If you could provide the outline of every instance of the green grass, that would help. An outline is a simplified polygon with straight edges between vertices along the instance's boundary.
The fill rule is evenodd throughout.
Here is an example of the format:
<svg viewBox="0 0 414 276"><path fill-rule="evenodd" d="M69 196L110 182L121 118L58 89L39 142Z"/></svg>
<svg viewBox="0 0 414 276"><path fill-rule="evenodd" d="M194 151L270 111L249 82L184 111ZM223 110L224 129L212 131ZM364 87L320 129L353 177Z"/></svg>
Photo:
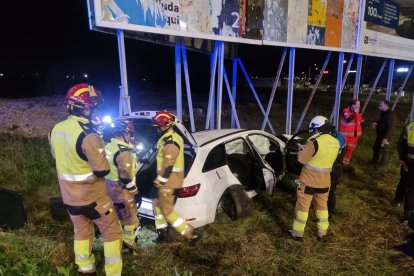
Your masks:
<svg viewBox="0 0 414 276"><path fill-rule="evenodd" d="M375 132L367 127L351 162L355 169L355 174L345 174L337 190L337 214L329 229L329 243L319 243L316 238L316 224L311 214L306 229L304 243L298 243L288 238L283 232L291 227L294 213L295 195L294 176L287 176L271 197L261 193L254 201L253 213L244 220L233 221L221 213L214 223L204 227L204 236L195 246L178 239L174 243L143 247L134 254L124 256L124 275L297 275L414 275L414 260L395 251L393 247L404 243L404 236L412 231L406 225L397 223L403 210L390 207L399 178L399 171L396 153L392 154L390 164L377 168L369 164ZM28 214L28 225L23 229L10 232L0 232L0 275L76 275L73 254L72 226L70 221L58 222L52 220L48 210L49 197L59 196L56 174L46 138L28 138L0 134L0 187L20 192L23 196ZM103 275L103 252L98 239L94 247L99 275ZM375 103L365 115L367 123L376 119ZM409 103L402 105L398 115L401 121L406 115ZM279 128L284 126L284 116L272 114L272 120L280 121ZM255 127L255 120L244 115L244 125ZM309 116L321 111L312 108ZM394 139L400 133L397 129ZM250 107L244 107L246 113Z"/></svg>

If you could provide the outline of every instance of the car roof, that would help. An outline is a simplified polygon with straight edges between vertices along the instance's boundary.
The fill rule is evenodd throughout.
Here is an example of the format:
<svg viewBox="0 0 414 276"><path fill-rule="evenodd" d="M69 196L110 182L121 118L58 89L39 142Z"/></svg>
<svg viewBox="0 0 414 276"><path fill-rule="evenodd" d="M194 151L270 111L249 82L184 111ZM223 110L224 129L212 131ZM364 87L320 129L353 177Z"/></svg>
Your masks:
<svg viewBox="0 0 414 276"><path fill-rule="evenodd" d="M244 132L248 130L244 129L223 129L215 130L217 129L213 130L208 130L200 131L192 133L192 135L196 141L197 145L201 146L205 144L224 137L233 134L240 132Z"/></svg>

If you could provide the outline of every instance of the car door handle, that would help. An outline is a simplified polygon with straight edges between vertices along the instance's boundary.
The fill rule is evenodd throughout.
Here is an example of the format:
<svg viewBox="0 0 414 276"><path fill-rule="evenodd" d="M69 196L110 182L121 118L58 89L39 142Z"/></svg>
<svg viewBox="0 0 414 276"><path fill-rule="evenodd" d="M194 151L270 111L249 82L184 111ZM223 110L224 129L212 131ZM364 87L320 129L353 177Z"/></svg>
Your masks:
<svg viewBox="0 0 414 276"><path fill-rule="evenodd" d="M220 179L224 178L220 176L217 170L216 173L219 179Z"/></svg>

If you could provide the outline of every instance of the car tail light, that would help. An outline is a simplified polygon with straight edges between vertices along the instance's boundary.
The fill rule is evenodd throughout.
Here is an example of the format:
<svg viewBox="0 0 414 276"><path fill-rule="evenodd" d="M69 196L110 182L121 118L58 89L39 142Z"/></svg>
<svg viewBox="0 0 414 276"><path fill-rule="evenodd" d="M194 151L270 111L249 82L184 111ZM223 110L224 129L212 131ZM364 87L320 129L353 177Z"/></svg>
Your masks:
<svg viewBox="0 0 414 276"><path fill-rule="evenodd" d="M198 193L201 184L197 184L187 187L185 187L178 189L177 197L180 198L185 198L194 196Z"/></svg>

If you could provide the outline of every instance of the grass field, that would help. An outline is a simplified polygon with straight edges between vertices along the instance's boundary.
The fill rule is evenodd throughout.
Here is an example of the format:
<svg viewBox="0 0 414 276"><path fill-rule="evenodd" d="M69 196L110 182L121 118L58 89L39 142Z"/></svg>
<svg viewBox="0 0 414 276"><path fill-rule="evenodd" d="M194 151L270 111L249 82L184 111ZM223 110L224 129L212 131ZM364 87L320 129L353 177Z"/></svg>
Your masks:
<svg viewBox="0 0 414 276"><path fill-rule="evenodd" d="M283 233L290 228L294 216L295 190L292 176L288 176L279 185L272 197L261 194L253 200L254 210L245 220L233 221L223 214L219 214L215 222L203 228L204 236L197 244L191 245L179 239L169 244L155 245L150 244L138 250L135 255L124 255L124 275L414 275L414 260L393 248L404 243L404 236L411 232L407 225L398 223L403 210L391 206L399 175L398 160L394 151L388 165L378 168L369 164L375 132L367 127L352 160L354 173L344 175L337 189L337 214L329 230L329 242L321 243L316 240L316 223L312 214L308 221L303 244L293 241ZM1 134L0 139L0 187L21 192L24 199L28 216L28 225L20 230L9 232L0 232L0 275L77 275L73 259L71 221L58 222L51 219L48 209L49 198L59 196L54 163L50 156L46 138L27 138ZM241 118L243 127L257 127L255 118L248 115L254 112L253 107L242 107ZM97 240L94 246L99 270L97 275L103 275L103 245ZM397 107L400 124L394 138L399 134L401 123L408 113L411 103L403 103ZM318 113L329 115L323 100L319 99L311 109L309 117ZM365 114L367 125L377 118L375 99ZM277 132L281 132L284 126L284 113L275 116L274 110L270 119L277 122ZM296 112L303 107L295 105ZM301 113L295 114L294 123ZM144 226L151 230L152 225Z"/></svg>

